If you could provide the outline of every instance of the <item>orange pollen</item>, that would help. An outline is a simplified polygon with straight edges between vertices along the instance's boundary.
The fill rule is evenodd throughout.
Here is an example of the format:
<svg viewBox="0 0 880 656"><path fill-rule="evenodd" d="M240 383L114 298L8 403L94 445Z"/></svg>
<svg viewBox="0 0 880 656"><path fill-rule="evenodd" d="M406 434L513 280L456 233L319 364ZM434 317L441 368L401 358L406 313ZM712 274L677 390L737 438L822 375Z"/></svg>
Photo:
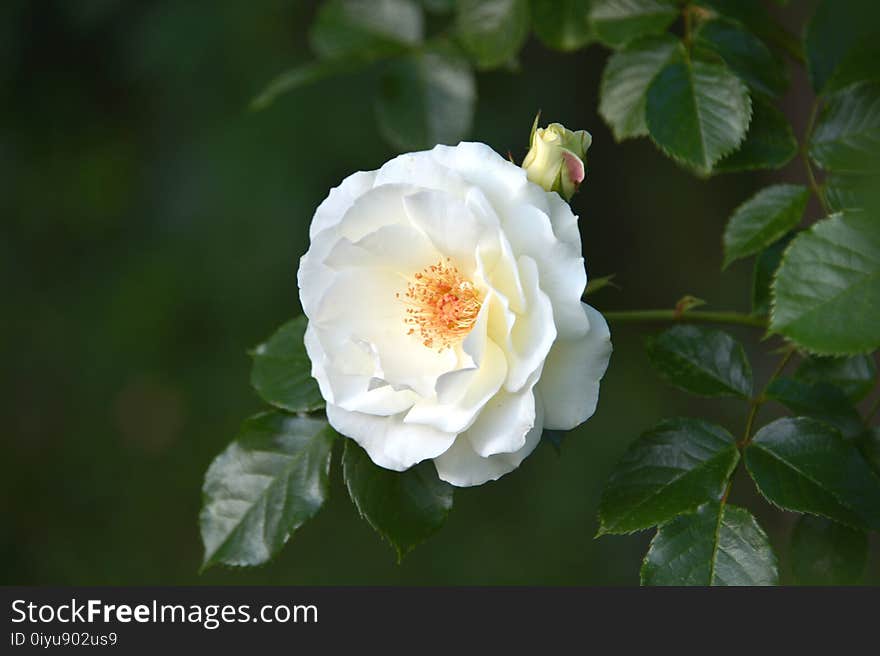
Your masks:
<svg viewBox="0 0 880 656"><path fill-rule="evenodd" d="M407 334L418 335L424 346L442 351L453 346L469 333L475 322L481 306L480 294L471 281L465 279L457 268L447 258L416 273L401 300L407 305L405 322L409 328Z"/></svg>

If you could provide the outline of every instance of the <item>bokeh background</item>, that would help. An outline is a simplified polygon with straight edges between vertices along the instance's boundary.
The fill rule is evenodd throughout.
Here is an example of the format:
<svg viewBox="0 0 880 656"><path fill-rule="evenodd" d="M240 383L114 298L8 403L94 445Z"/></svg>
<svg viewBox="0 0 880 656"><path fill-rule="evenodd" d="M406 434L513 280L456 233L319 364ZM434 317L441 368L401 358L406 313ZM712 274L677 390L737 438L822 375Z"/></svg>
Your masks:
<svg viewBox="0 0 880 656"><path fill-rule="evenodd" d="M275 74L310 57L305 36L315 3L292 0L237 1L7 0L0 5L0 263L4 303L0 323L3 359L0 470L0 584L637 584L639 563L651 534L594 539L598 496L611 467L634 438L664 415L707 415L739 433L746 411L737 401L696 401L663 385L649 368L640 342L653 326L613 326L615 351L595 418L567 437L560 455L544 444L514 473L481 488L460 490L446 528L396 566L393 552L359 519L335 470L330 501L318 517L298 532L276 561L262 569L197 572L202 554L197 524L203 472L260 402L248 386L249 349L299 310L295 276L312 212L330 188L354 170L376 168L395 154L370 120L374 71L322 82L285 96L264 112L248 112L247 104ZM598 81L607 52L595 45L573 55L554 54L532 39L522 53L519 71L480 74L473 137L522 158L534 114L593 132L587 181L573 204L580 217L589 274L616 274L621 290L605 289L591 299L600 310L667 307L689 292L718 308L749 309L750 264L740 263L721 276L720 232L732 209L769 180L803 180L798 163L773 174L736 174L701 181L660 155L646 139L617 145L596 113ZM783 580L790 580L786 556L793 516L773 511L740 482L731 498L753 509L783 559ZM798 133L802 132L810 91L799 72L784 103ZM754 356L773 346L747 330L737 332ZM876 543L865 581L879 582ZM756 378L767 377L767 360L756 360ZM796 30L799 9L784 14Z"/></svg>

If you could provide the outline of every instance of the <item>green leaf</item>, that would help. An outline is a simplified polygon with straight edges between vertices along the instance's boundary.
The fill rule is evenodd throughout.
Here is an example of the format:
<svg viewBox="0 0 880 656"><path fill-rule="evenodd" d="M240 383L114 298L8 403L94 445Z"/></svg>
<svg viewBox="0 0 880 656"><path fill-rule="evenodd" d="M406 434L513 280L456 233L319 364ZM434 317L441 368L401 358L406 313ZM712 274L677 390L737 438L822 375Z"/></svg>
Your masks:
<svg viewBox="0 0 880 656"><path fill-rule="evenodd" d="M877 176L857 174L842 174L832 173L826 177L823 187L823 193L826 201L831 210L835 212L850 210L866 210L876 213L880 205L880 190L877 183Z"/></svg>
<svg viewBox="0 0 880 656"><path fill-rule="evenodd" d="M529 24L529 15L528 0L457 0L456 27L462 44L474 59L480 68L494 68L506 63L517 54L524 43L528 34Z"/></svg>
<svg viewBox="0 0 880 656"><path fill-rule="evenodd" d="M858 355L853 357L843 358L836 358L812 356L804 360L798 368L795 374L796 378L812 383L825 382L832 384L844 392L851 402L855 403L866 397L877 381L877 368L872 356Z"/></svg>
<svg viewBox="0 0 880 656"><path fill-rule="evenodd" d="M674 159L694 169L700 174L707 175L718 160L738 147L746 135L751 115L751 102L745 86L726 66L695 60L668 64L655 78L648 89L646 108L646 122L651 137L662 150Z"/></svg>
<svg viewBox="0 0 880 656"><path fill-rule="evenodd" d="M253 352L253 364L251 372L251 384L261 397L270 404L291 412L308 412L323 408L325 403L316 381L311 377L311 363L306 352L303 340L308 320L303 315L284 324L264 343L256 347Z"/></svg>
<svg viewBox="0 0 880 656"><path fill-rule="evenodd" d="M761 169L778 169L792 160L798 152L798 144L788 120L771 102L758 95L752 102L753 114L745 140L737 150L721 159L713 169L718 172L732 172Z"/></svg>
<svg viewBox="0 0 880 656"><path fill-rule="evenodd" d="M771 302L771 290L773 279L780 264L785 250L793 238L793 233L784 237L760 253L756 259L753 274L752 301L752 313L761 316L769 314Z"/></svg>
<svg viewBox="0 0 880 656"><path fill-rule="evenodd" d="M856 530L824 518L805 515L799 519L792 533L791 546L792 569L797 582L807 585L853 585L859 582L867 562L868 542L866 534L862 531Z"/></svg>
<svg viewBox="0 0 880 656"><path fill-rule="evenodd" d="M853 443L844 439L837 430L822 422L810 418L799 417L779 419L761 429L743 453L747 468L763 496L783 509L820 515L855 528L877 530L880 526L880 478L874 473Z"/></svg>
<svg viewBox="0 0 880 656"><path fill-rule="evenodd" d="M825 88L826 93L837 91L857 82L880 79L880 67L876 66L880 58L880 34L871 34L863 38L848 51L828 81Z"/></svg>
<svg viewBox="0 0 880 656"><path fill-rule="evenodd" d="M795 413L820 420L838 429L844 437L850 438L858 436L864 429L860 416L843 391L828 382L809 382L802 380L787 378L778 378L769 384L765 393L767 397L784 405Z"/></svg>
<svg viewBox="0 0 880 656"><path fill-rule="evenodd" d="M880 346L880 222L864 213L849 212L832 216L813 225L810 229L799 234L785 252L774 283L774 303L771 314L770 330L788 337L812 352L824 355L843 355L869 352Z"/></svg>
<svg viewBox="0 0 880 656"><path fill-rule="evenodd" d="M530 6L531 10L532 25L537 35L548 47L564 51L572 51L583 47L593 41L594 37L589 18L591 0L531 0Z"/></svg>
<svg viewBox="0 0 880 656"><path fill-rule="evenodd" d="M723 236L724 254L724 269L734 261L757 253L780 239L800 223L810 196L810 189L801 185L777 184L763 189L737 208L729 219Z"/></svg>
<svg viewBox="0 0 880 656"><path fill-rule="evenodd" d="M646 37L627 45L609 58L604 70L600 87L599 113L611 128L616 140L621 141L628 138L648 135L648 130L645 120L645 110L648 88L658 73L670 62L684 60L685 52L680 40L668 35Z"/></svg>
<svg viewBox="0 0 880 656"><path fill-rule="evenodd" d="M719 16L735 21L767 43L786 43L789 50L800 49L800 41L789 34L773 19L761 0L695 0L694 4L708 9L712 16Z"/></svg>
<svg viewBox="0 0 880 656"><path fill-rule="evenodd" d="M438 478L433 462L423 462L403 472L398 472L382 468L374 464L365 451L349 438L345 444L343 459L343 472L349 494L360 514L396 551L398 562L410 551L442 527L452 506L454 488Z"/></svg>
<svg viewBox="0 0 880 656"><path fill-rule="evenodd" d="M823 92L828 82L856 44L863 43L865 38L879 33L876 15L876 4L874 0L821 0L807 27L805 37L805 47L808 69L813 87L817 93Z"/></svg>
<svg viewBox="0 0 880 656"><path fill-rule="evenodd" d="M721 506L717 501L704 504L696 513L684 515L661 527L652 541L641 568L641 584L648 586L742 586L775 585L779 582L777 560L766 534L747 510L727 504Z"/></svg>
<svg viewBox="0 0 880 656"><path fill-rule="evenodd" d="M678 16L678 9L672 0L593 0L590 17L596 35L604 43L612 47L618 47L643 36L662 33Z"/></svg>
<svg viewBox="0 0 880 656"><path fill-rule="evenodd" d="M811 137L809 147L809 155L822 168L836 172L880 172L880 86L878 82L864 82L846 88L829 96Z"/></svg>
<svg viewBox="0 0 880 656"><path fill-rule="evenodd" d="M392 62L383 76L375 108L380 129L389 142L402 151L427 149L439 143L456 144L470 131L476 98L475 82L472 71L465 60L445 51L432 51L412 55Z"/></svg>
<svg viewBox="0 0 880 656"><path fill-rule="evenodd" d="M767 47L764 42L749 31L731 20L719 19L703 22L695 33L695 44L718 54L730 68L735 73L755 91L771 96L776 96L785 92L789 82L784 62Z"/></svg>
<svg viewBox="0 0 880 656"><path fill-rule="evenodd" d="M718 329L691 325L677 325L656 336L646 338L646 347L651 364L668 382L685 391L702 396L711 397L733 396L748 399L752 393L752 372L747 358L741 345L728 334Z"/></svg>
<svg viewBox="0 0 880 656"><path fill-rule="evenodd" d="M739 456L733 437L721 427L697 419L675 418L665 420L644 434L632 445L613 471L603 491L599 507L599 535L609 533L627 533L665 523L680 514L692 511L708 500L721 499L727 481L738 461Z"/></svg>
<svg viewBox="0 0 880 656"><path fill-rule="evenodd" d="M281 74L267 84L263 91L251 101L250 108L254 110L264 109L270 105L280 96L286 93L331 77L355 72L372 63L372 58L359 56L309 62L286 71Z"/></svg>
<svg viewBox="0 0 880 656"><path fill-rule="evenodd" d="M321 508L328 494L331 450L335 433L325 421L272 411L253 416L244 422L237 437L211 464L205 477L200 525L205 551L203 569L218 564L233 566L260 565L275 556L295 531Z"/></svg>
<svg viewBox="0 0 880 656"><path fill-rule="evenodd" d="M420 6L411 0L327 0L320 7L309 34L312 49L322 58L336 58L357 55L374 56L380 53L397 53L420 43L423 37L423 15Z"/></svg>

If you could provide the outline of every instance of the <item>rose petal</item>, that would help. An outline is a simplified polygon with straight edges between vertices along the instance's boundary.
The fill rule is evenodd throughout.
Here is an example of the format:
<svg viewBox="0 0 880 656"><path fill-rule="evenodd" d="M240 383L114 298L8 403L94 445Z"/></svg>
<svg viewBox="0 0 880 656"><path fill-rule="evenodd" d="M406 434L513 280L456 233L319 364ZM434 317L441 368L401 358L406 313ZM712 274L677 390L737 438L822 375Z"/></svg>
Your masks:
<svg viewBox="0 0 880 656"><path fill-rule="evenodd" d="M329 423L340 433L355 440L360 446L366 450L373 462L382 467L397 471L403 471L423 460L435 457L448 450L457 437L454 433L446 433L427 426L403 424L403 414L387 417L378 417L373 415L348 411L334 405L327 404L327 415Z"/></svg>
<svg viewBox="0 0 880 656"><path fill-rule="evenodd" d="M542 412L540 399L536 396L535 403L536 416L534 425L528 432L523 446L517 451L510 453L502 453L484 458L474 451L470 441L463 436L459 436L448 450L433 460L440 478L453 485L461 487L474 486L495 480L517 468L521 463L535 448L540 440L543 428L542 423Z"/></svg>
<svg viewBox="0 0 880 656"><path fill-rule="evenodd" d="M376 178L376 171L357 172L344 179L339 186L331 189L327 197L317 208L310 226L309 234L312 239L320 232L334 226L339 223L354 201L372 187Z"/></svg>
<svg viewBox="0 0 880 656"><path fill-rule="evenodd" d="M466 429L474 423L488 401L495 396L505 379L507 372L507 363L503 352L494 342L488 341L483 360L478 369L462 370L441 376L438 380L438 387L443 378L453 376L458 385L453 388L446 385L443 403L438 398L418 400L404 417L405 424L429 425L441 431L457 433Z"/></svg>
<svg viewBox="0 0 880 656"><path fill-rule="evenodd" d="M540 368L552 346L557 334L553 319L553 308L549 297L539 288L537 266L530 257L521 256L518 261L520 275L527 297L527 312L517 315L510 336L511 349L507 352L509 368L505 389L513 393L523 387L530 376Z"/></svg>
<svg viewBox="0 0 880 656"><path fill-rule="evenodd" d="M535 380L533 380L519 392L511 393L501 390L484 407L477 420L460 436L468 439L473 450L481 457L487 457L502 453L512 453L522 448L525 443L527 434L535 424L536 414L535 396L533 391Z"/></svg>
<svg viewBox="0 0 880 656"><path fill-rule="evenodd" d="M600 381L606 371L612 350L609 328L603 316L588 304L581 304L589 325L588 333L579 338L557 341L547 358L538 386L544 402L546 428L556 430L570 430L585 421L594 413L598 400Z"/></svg>

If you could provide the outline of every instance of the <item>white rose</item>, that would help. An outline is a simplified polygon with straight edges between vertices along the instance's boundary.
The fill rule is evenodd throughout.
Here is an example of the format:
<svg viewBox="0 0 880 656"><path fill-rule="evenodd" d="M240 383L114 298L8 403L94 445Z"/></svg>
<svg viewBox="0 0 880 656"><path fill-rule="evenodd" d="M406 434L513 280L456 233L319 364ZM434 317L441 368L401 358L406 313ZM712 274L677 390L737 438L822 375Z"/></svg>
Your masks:
<svg viewBox="0 0 880 656"><path fill-rule="evenodd" d="M309 320L304 341L334 429L359 443L378 466L400 471L432 458L440 478L456 486L476 486L512 471L535 449L543 429L570 430L593 415L611 351L609 328L600 313L580 300L587 283L576 216L560 197L527 180L526 172L479 142L398 156L376 171L354 173L333 189L316 211L310 229L311 246L299 264L298 281L303 309Z"/></svg>

